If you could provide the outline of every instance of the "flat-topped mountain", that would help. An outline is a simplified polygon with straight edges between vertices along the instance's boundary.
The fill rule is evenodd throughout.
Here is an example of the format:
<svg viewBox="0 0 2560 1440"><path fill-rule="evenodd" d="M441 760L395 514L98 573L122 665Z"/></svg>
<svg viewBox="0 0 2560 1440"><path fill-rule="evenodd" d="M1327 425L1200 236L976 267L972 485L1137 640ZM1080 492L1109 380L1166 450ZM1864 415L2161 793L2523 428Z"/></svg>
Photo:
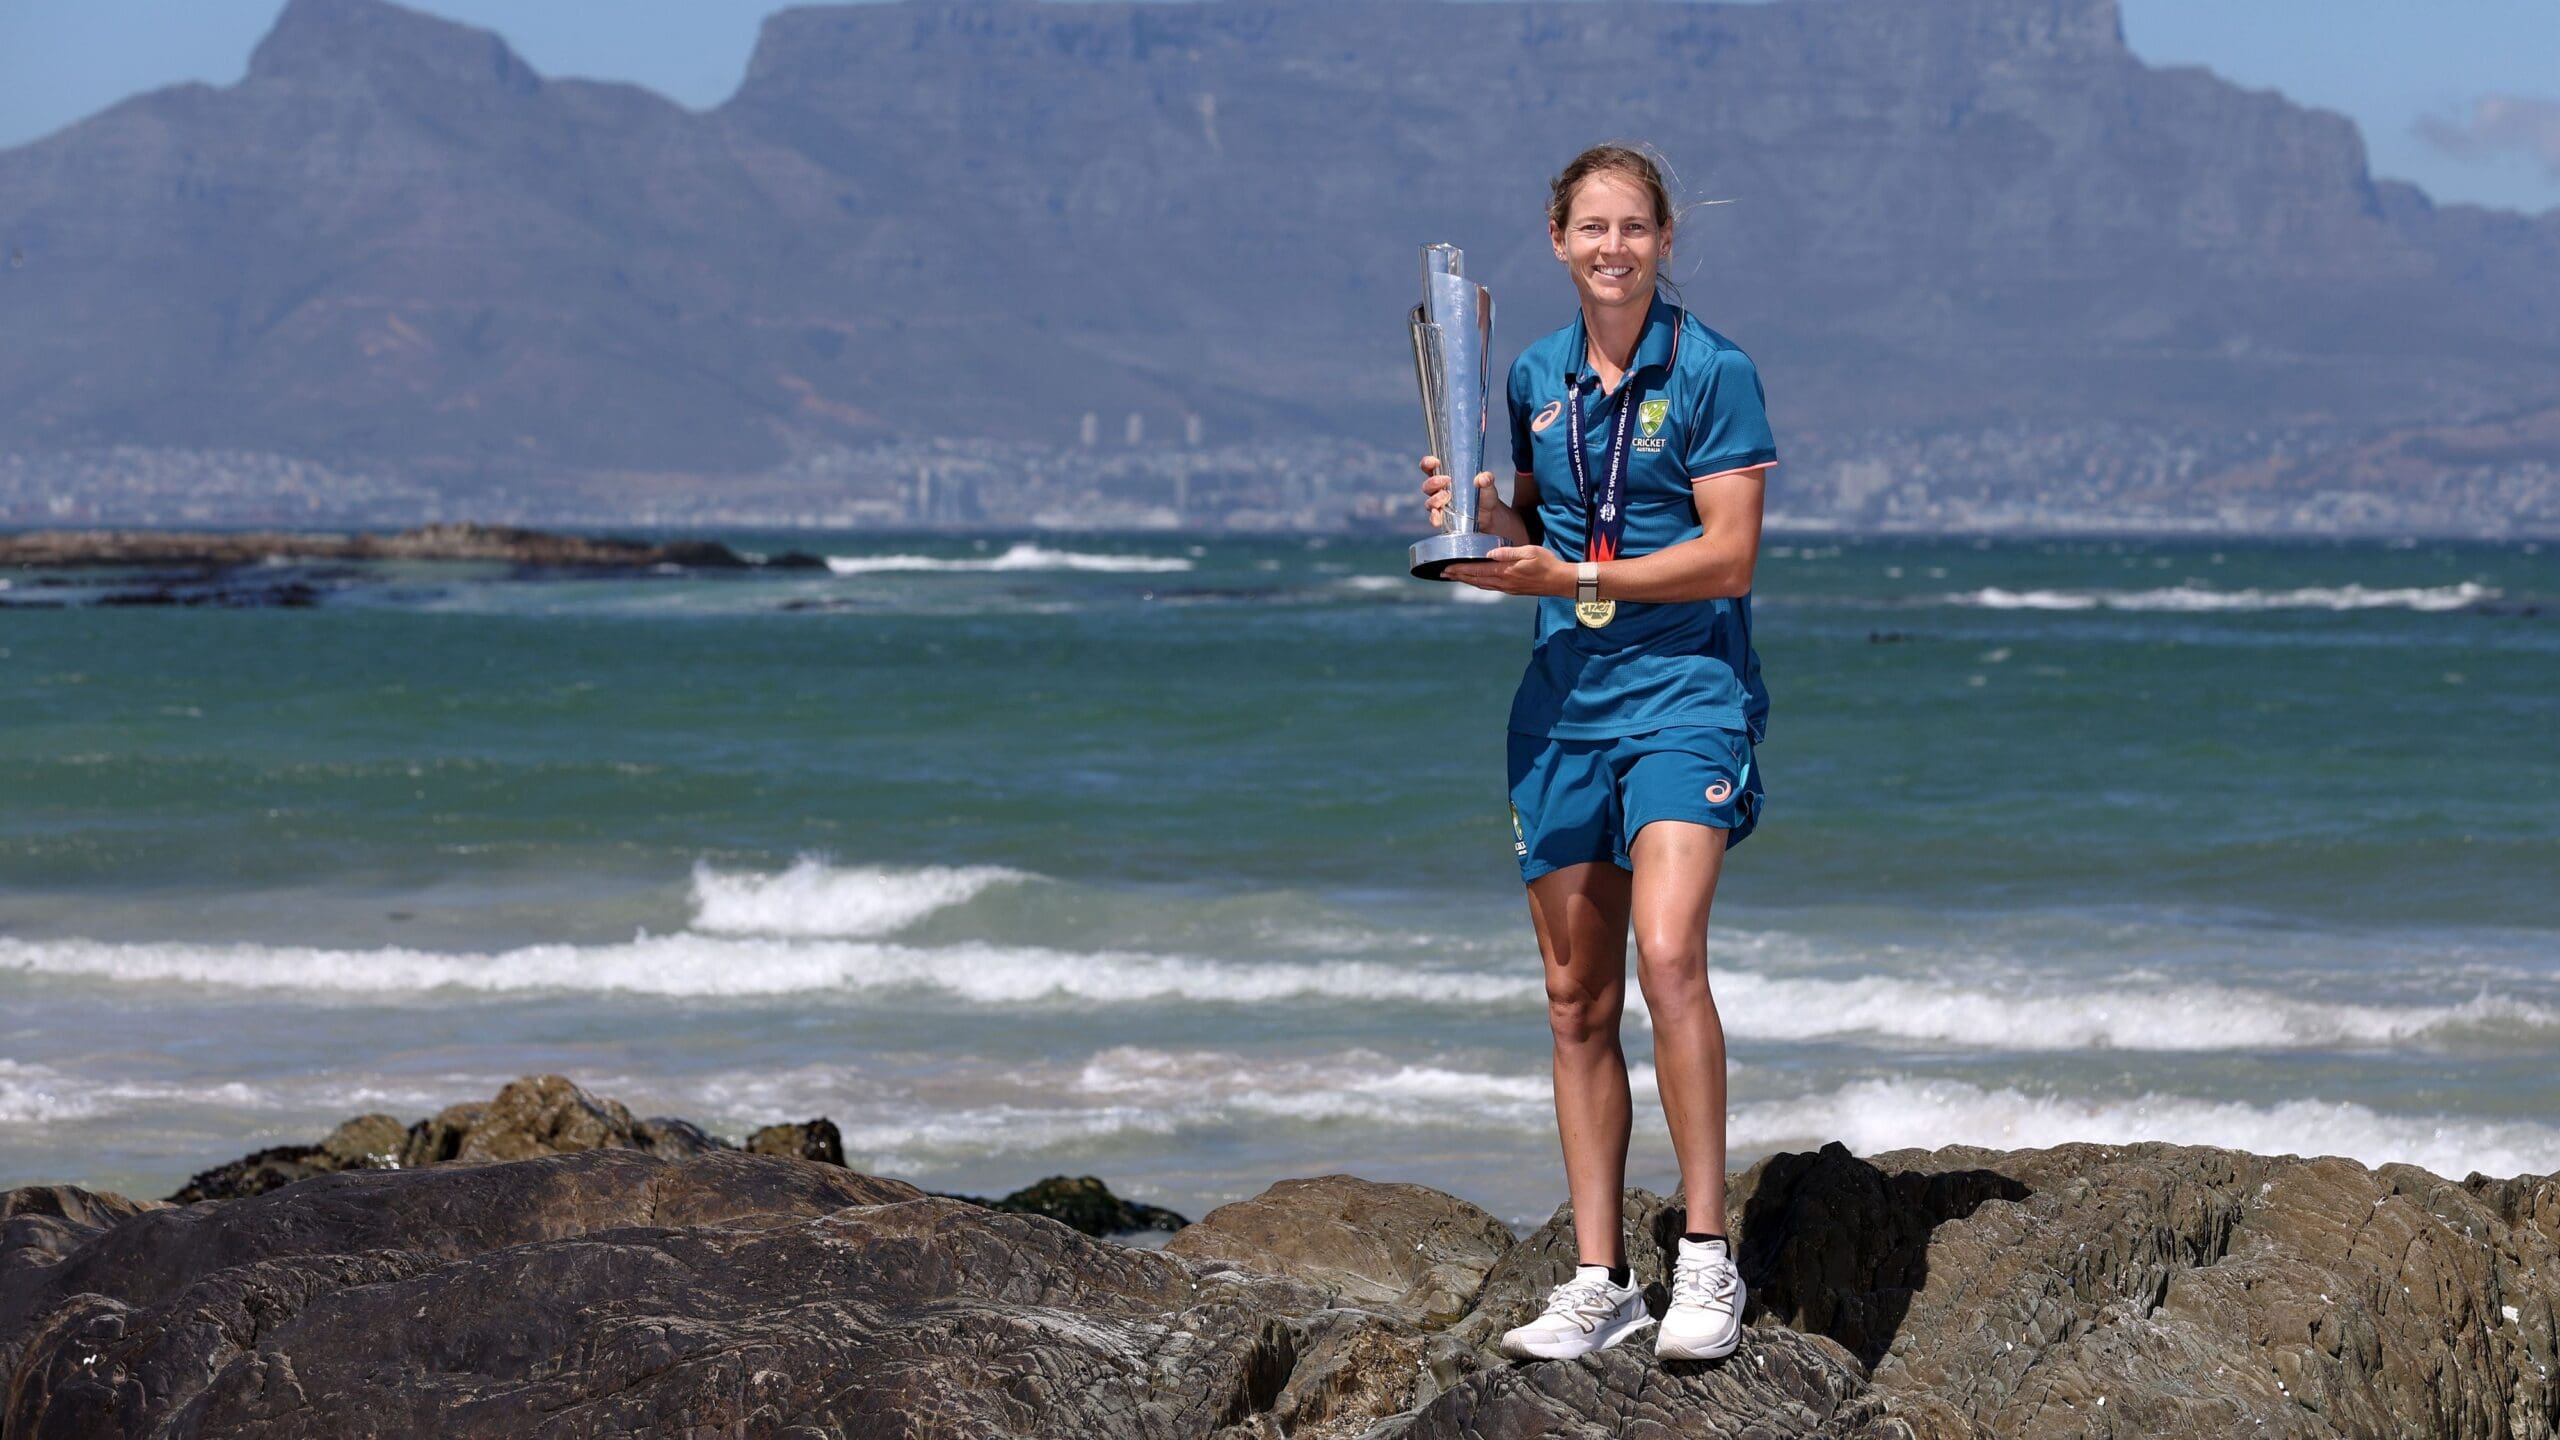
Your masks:
<svg viewBox="0 0 2560 1440"><path fill-rule="evenodd" d="M1778 3L906 3L797 8L771 18L735 96L698 114L635 87L540 77L493 35L370 0L291 0L238 85L157 90L0 158L0 452L127 444L315 455L438 477L742 476L812 444L977 438L1072 445L1087 413L1281 446L1318 434L1409 447L1416 429L1403 323L1423 241L1455 240L1500 297L1503 355L1571 313L1539 220L1546 176L1591 139L1645 136L1679 164L1691 211L1670 268L1693 307L1760 359L1800 488L1875 489L1832 467L1899 460L1915 434L2172 435L2200 457L2164 472L2184 484L2269 461L2275 434L2335 432L2423 468L2428 446L2387 438L2437 425L2547 429L2512 419L2560 406L2560 216L2434 206L2411 186L2373 180L2347 120L2129 53L2111 0L1782 0Z"/></svg>

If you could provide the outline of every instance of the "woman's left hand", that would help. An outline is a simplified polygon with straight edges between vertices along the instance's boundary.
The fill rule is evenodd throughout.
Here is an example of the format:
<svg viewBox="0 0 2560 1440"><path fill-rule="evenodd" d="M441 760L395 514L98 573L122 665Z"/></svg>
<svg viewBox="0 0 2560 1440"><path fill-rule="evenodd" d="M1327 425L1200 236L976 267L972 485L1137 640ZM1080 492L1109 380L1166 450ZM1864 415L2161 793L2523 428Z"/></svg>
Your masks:
<svg viewBox="0 0 2560 1440"><path fill-rule="evenodd" d="M1568 596L1574 592L1575 568L1542 546L1503 546L1491 551L1485 560L1452 563L1442 570L1443 576L1484 590L1526 596Z"/></svg>

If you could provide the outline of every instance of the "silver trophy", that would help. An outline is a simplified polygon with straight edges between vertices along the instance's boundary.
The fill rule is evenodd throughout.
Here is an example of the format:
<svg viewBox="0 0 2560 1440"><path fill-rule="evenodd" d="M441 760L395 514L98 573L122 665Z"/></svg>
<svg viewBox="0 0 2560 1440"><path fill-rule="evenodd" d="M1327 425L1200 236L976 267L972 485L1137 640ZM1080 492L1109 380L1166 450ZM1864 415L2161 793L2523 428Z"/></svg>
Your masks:
<svg viewBox="0 0 2560 1440"><path fill-rule="evenodd" d="M1444 243L1423 247L1424 301L1410 312L1418 380L1431 450L1453 484L1442 530L1410 546L1410 570L1416 578L1438 578L1443 568L1454 561L1482 559L1506 542L1477 530L1477 491L1473 481L1483 467L1490 388L1489 361L1494 306L1489 290L1463 278L1461 249Z"/></svg>

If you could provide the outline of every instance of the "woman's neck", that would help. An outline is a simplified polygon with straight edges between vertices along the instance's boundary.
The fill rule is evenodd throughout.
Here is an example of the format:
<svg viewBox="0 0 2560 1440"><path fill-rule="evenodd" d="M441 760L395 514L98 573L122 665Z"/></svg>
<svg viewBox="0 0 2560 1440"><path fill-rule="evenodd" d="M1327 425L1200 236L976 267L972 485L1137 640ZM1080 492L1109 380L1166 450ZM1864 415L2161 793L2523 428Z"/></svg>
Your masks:
<svg viewBox="0 0 2560 1440"><path fill-rule="evenodd" d="M1598 312L1586 305L1583 316L1589 348L1587 360L1597 368L1606 388L1613 390L1632 363L1650 308L1646 306L1612 306Z"/></svg>

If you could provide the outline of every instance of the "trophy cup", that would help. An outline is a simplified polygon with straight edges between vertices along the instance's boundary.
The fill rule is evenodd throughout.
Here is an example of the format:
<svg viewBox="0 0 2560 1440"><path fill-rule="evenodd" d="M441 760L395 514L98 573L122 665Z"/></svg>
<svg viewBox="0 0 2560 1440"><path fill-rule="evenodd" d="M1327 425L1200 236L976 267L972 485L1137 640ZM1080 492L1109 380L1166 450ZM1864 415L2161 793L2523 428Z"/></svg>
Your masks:
<svg viewBox="0 0 2560 1440"><path fill-rule="evenodd" d="M1423 247L1424 301L1410 312L1418 382L1431 448L1452 483L1443 529L1410 546L1410 573L1432 580L1451 562L1484 558L1505 542L1477 530L1476 476L1483 468L1489 396L1489 359L1493 304L1489 290L1463 278L1461 249L1444 243Z"/></svg>

